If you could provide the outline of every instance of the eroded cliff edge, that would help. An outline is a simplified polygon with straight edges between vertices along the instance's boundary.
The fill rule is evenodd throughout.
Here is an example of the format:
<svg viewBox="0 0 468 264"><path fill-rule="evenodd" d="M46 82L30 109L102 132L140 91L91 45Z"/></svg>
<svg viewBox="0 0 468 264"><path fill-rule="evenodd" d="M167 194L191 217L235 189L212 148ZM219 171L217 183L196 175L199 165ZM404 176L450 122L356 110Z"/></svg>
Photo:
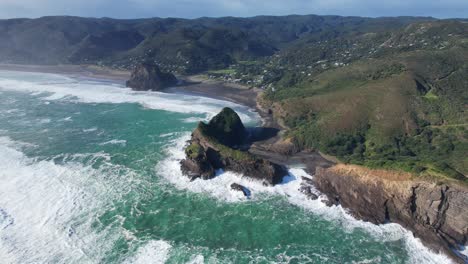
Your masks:
<svg viewBox="0 0 468 264"><path fill-rule="evenodd" d="M360 219L378 224L389 222L399 223L410 230L428 246L436 250L442 251L461 263L466 263L468 259L453 251L458 250L460 245L466 245L468 237L468 187L447 183L434 183L424 180L412 179L410 174L369 169L358 166L338 164L330 168L317 168L314 177L314 182L317 188L327 196L330 201L341 204L345 208L349 209L354 216Z"/></svg>

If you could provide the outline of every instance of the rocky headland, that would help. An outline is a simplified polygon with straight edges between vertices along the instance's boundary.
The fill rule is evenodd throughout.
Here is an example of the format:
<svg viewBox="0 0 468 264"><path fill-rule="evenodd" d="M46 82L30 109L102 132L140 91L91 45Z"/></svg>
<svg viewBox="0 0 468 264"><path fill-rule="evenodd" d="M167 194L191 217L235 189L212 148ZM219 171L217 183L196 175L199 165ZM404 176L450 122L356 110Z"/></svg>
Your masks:
<svg viewBox="0 0 468 264"><path fill-rule="evenodd" d="M246 176L252 179L261 181L264 185L274 185L280 183L288 173L284 166L271 162L266 159L255 156L247 151L248 139L248 133L238 115L231 108L225 108L207 124L200 122L192 134L188 147L185 149L186 159L181 161L181 166L183 173L187 175L193 180L197 178L201 178L206 180L215 177L217 169L221 169L227 171L232 171Z"/></svg>
<svg viewBox="0 0 468 264"><path fill-rule="evenodd" d="M177 79L172 73L162 72L156 64L148 62L140 64L135 68L131 74L130 79L126 82L126 86L131 88L136 91L159 91L163 89L177 84Z"/></svg>
<svg viewBox="0 0 468 264"><path fill-rule="evenodd" d="M468 188L455 182L438 182L432 179L421 179L409 173L385 170L370 169L361 166L341 164L312 150L306 151L285 151L277 145L286 144L291 150L287 140L278 136L262 142L246 142L247 137L245 128L235 112L227 107L208 124L200 123L193 133L186 151L186 159L181 162L183 172L193 179L197 178L210 179L214 177L217 169L232 171L260 180L269 185L281 182L282 177L287 174L285 167L294 164L304 164L313 178L303 178L300 190L309 200L318 200L318 194L312 191L312 186L329 198L325 203L329 206L340 204L358 219L378 224L393 222L400 224L411 231L427 246L436 251L441 251L450 256L458 263L466 263L467 258L457 253L468 241ZM245 187L234 183L231 189L243 192L247 196ZM264 116L269 114L265 111L256 109Z"/></svg>
<svg viewBox="0 0 468 264"><path fill-rule="evenodd" d="M377 224L392 222L400 224L411 231L427 246L437 251L442 251L459 263L467 263L468 259L456 252L468 242L468 186L455 182L443 182L432 179L422 179L411 174L385 170L370 169L358 166L341 164L337 161L314 150L301 151L287 138L283 138L279 135L264 141L249 142L249 137L242 123L229 109L224 109L217 118L206 124L200 123L194 131L186 149L186 157L181 163L182 171L192 179L200 178L209 179L215 177L217 169L236 172L261 181L268 185L278 184L287 173L285 166L296 164L303 164L314 178L303 178L300 190L307 198L313 200L318 199L317 194L311 191L312 186L328 197L327 205L340 204L357 218ZM240 89L226 86L221 83L211 83L201 82L195 85L178 86L176 90L166 89L167 92L186 92L234 102L255 108L264 120L264 126L287 130L282 124L281 117L274 105L265 104L257 98L258 89ZM124 73L118 75L79 66L67 68L49 68L45 66L18 66L14 70L62 73L73 76L99 76L105 79L119 79L127 78ZM230 188L249 197L250 191L244 186L233 183ZM150 76L140 69L141 75L135 70L133 75ZM233 122L224 129L224 124L232 117ZM140 79L134 76L130 79Z"/></svg>
<svg viewBox="0 0 468 264"><path fill-rule="evenodd" d="M455 252L460 249L460 245L466 245L468 237L468 188L458 184L440 183L414 178L411 174L384 170L375 170L353 165L338 164L329 168L318 167L313 178L314 186L327 196L330 204L339 204L348 209L357 218L377 224L392 222L400 224L414 233L416 237L421 238L424 244L437 251L442 251L461 263L466 263L468 259Z"/></svg>

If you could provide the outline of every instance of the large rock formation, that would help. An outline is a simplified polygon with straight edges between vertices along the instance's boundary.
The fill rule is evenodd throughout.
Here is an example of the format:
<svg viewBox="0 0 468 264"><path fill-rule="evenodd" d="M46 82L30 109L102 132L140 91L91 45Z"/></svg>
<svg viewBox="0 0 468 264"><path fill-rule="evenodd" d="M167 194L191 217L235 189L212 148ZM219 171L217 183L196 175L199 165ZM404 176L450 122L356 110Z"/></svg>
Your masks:
<svg viewBox="0 0 468 264"><path fill-rule="evenodd" d="M281 182L283 177L287 175L287 171L284 167L253 155L245 151L239 149L247 137L247 133L238 115L231 108L225 108L207 124L200 122L198 126L192 134L192 137L185 151L187 157L181 163L182 172L192 179L200 177L204 179L214 178L216 169L222 169L228 171L233 171L254 179L259 180L268 185L273 185Z"/></svg>
<svg viewBox="0 0 468 264"><path fill-rule="evenodd" d="M147 62L139 65L135 68L131 75L130 79L126 82L126 86L131 88L137 91L147 91L151 90L154 91L158 91L168 87L173 86L177 84L177 79L172 73L168 73L162 72L156 64Z"/></svg>
<svg viewBox="0 0 468 264"><path fill-rule="evenodd" d="M334 203L339 203L344 207L349 209L358 218L378 224L389 222L396 222L409 229L427 245L436 250L442 250L462 263L467 260L456 256L451 249L457 249L459 245L466 245L468 237L468 188L454 184L439 184L426 181L411 179L410 175L402 173L394 173L381 170L371 170L357 166L345 165L337 165L328 169L317 168L314 180L316 188L323 192Z"/></svg>

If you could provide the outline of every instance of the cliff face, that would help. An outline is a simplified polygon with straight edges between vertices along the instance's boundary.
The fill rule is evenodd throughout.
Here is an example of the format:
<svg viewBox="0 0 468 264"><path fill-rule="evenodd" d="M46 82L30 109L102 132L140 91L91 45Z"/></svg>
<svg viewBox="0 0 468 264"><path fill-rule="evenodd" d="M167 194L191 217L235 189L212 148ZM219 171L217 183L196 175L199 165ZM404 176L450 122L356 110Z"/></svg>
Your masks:
<svg viewBox="0 0 468 264"><path fill-rule="evenodd" d="M177 79L173 74L169 73L165 73L161 71L157 65L150 63L142 63L135 68L131 75L130 79L126 82L126 86L131 88L137 91L148 91L150 90L157 91L177 84Z"/></svg>
<svg viewBox="0 0 468 264"><path fill-rule="evenodd" d="M384 223L389 221L398 223L411 230L429 246L434 249L443 251L461 262L468 261L468 259L455 255L452 249L458 249L459 245L466 245L468 236L468 191L465 187L411 180L409 174L388 172L381 170L371 170L356 166L344 165L337 165L327 169L317 167L314 179L316 187L322 192L328 196L329 200L335 203L340 203L343 207L347 208L358 218L378 224Z"/></svg>
<svg viewBox="0 0 468 264"><path fill-rule="evenodd" d="M237 114L231 109L225 108L207 124L200 123L193 133L189 145L185 150L186 158L181 163L182 172L192 179L198 178L207 179L212 179L215 175L215 170L218 169L240 173L250 178L262 181L265 185L273 185L281 182L283 177L287 175L287 171L284 167L248 153L236 148L244 142L247 135L244 127Z"/></svg>

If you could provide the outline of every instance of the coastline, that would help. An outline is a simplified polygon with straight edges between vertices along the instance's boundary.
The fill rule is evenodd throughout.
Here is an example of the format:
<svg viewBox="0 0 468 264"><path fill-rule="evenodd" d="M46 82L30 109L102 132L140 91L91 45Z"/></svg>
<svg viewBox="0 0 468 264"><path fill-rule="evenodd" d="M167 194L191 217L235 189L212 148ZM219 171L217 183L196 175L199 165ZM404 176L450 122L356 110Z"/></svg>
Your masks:
<svg viewBox="0 0 468 264"><path fill-rule="evenodd" d="M13 71L26 72L43 73L60 74L72 77L77 77L108 80L123 82L127 80L130 76L130 72L128 71L113 70L108 68L94 65L72 65L68 64L64 65L33 65L11 64L0 64L0 70Z"/></svg>
<svg viewBox="0 0 468 264"><path fill-rule="evenodd" d="M262 91L254 89L247 89L231 87L219 82L212 81L207 83L203 82L187 83L184 85L168 89L163 92L174 93L181 93L197 95L234 102L248 107L257 111L263 120L263 127L268 127L268 123L281 131L282 129L274 120L268 112L258 106L256 102L256 98ZM282 154L270 148L275 143L281 138L277 135L264 141L260 141L253 145L253 153L262 157L288 166L301 164L305 166L310 174L314 175L317 167L323 167L332 166L333 164L322 157L319 153L313 152L302 152L291 155ZM50 67L52 66L32 66L5 68L7 66L3 65L0 69L6 70L53 73L66 75L76 77L101 79L103 80L124 81L124 74L119 74L110 72L89 70L84 66L73 66L67 67L54 71L62 66Z"/></svg>

